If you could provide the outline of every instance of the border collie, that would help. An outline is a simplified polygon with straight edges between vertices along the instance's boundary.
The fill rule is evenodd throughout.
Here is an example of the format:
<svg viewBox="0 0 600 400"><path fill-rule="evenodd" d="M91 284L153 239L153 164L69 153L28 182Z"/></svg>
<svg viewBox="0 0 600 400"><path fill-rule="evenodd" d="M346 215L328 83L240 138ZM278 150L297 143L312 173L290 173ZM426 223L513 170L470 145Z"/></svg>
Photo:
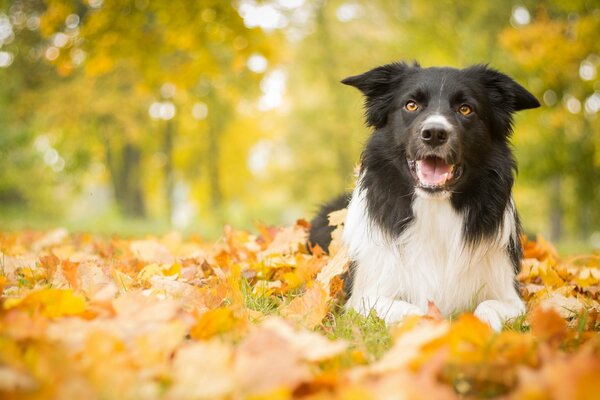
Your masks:
<svg viewBox="0 0 600 400"><path fill-rule="evenodd" d="M509 141L514 112L539 107L539 101L523 87L507 76L484 65L475 65L465 69L443 68L422 68L418 64L392 63L346 79L342 83L358 88L365 96L366 122L373 130L361 157L361 167L356 186L351 196L343 196L324 206L312 222L309 241L327 250L332 229L327 222L328 212L348 207L342 238L348 248L352 265L349 272L349 298L346 306L366 315L373 310L388 323L398 322L408 315L426 313L431 300L445 316L469 310L496 330L500 330L504 322L524 313L524 305L519 295L515 278L521 260L520 225L511 194L516 166Z"/></svg>

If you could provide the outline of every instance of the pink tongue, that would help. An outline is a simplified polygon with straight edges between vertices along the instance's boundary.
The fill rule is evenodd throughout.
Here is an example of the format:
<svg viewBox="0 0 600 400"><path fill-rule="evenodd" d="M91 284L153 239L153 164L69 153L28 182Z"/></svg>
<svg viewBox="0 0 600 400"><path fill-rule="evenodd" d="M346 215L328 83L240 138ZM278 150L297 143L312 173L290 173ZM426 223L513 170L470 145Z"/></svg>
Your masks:
<svg viewBox="0 0 600 400"><path fill-rule="evenodd" d="M428 185L442 185L450 178L452 165L447 164L440 158L432 157L417 161L417 174L421 183Z"/></svg>

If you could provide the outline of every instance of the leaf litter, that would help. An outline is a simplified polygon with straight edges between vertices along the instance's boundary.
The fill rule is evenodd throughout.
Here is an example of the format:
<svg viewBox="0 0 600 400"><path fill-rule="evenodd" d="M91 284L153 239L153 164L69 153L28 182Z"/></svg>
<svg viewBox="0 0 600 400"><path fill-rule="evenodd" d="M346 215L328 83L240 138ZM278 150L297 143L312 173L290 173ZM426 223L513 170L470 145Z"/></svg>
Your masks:
<svg viewBox="0 0 600 400"><path fill-rule="evenodd" d="M597 398L600 394L600 354L599 321L600 255L561 259L552 245L541 237L533 241L523 238L524 258L518 278L528 314L506 324L504 331L496 333L468 312L446 320L432 302L425 317L412 317L395 326L387 326L373 314L367 317L343 310L343 276L349 264L340 236L343 211L330 217L334 230L331 256L316 248L309 252L305 246L309 225L305 220L283 228L258 226L258 236L226 226L221 240L212 244L194 236L184 240L178 233L132 240L115 237L109 239L58 229L48 232L0 232L0 397L10 399L84 398L131 399L210 399L365 398L448 399L457 398L576 399Z"/></svg>

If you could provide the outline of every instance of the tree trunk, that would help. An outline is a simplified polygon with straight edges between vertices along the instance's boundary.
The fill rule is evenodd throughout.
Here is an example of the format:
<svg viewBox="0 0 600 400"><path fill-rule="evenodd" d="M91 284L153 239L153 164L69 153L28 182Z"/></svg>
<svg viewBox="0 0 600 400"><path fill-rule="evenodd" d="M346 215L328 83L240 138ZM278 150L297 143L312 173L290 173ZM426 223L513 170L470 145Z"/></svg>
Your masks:
<svg viewBox="0 0 600 400"><path fill-rule="evenodd" d="M121 146L111 143L110 136L110 130L107 121L102 121L106 163L110 173L110 177L116 203L119 210L124 216L138 218L144 218L146 215L146 211L142 188L141 187L141 149L132 143L127 141Z"/></svg>
<svg viewBox="0 0 600 400"><path fill-rule="evenodd" d="M172 120L167 120L165 124L164 135L164 143L163 143L166 159L164 167L164 187L166 206L168 215L167 219L170 224L174 211L173 197L174 193L174 179L173 156L173 145L175 132L174 121Z"/></svg>
<svg viewBox="0 0 600 400"><path fill-rule="evenodd" d="M221 171L220 167L222 135L229 119L230 111L228 107L219 97L213 87L207 97L209 109L209 116L208 123L206 165L209 183L210 197L209 201L213 215L219 219L221 215L223 199L223 194L221 184Z"/></svg>
<svg viewBox="0 0 600 400"><path fill-rule="evenodd" d="M219 164L220 154L220 145L219 141L221 132L220 126L215 120L220 117L215 116L208 130L208 143L207 166L209 178L210 192L210 202L213 212L218 212L222 202L222 193L220 183L220 168Z"/></svg>

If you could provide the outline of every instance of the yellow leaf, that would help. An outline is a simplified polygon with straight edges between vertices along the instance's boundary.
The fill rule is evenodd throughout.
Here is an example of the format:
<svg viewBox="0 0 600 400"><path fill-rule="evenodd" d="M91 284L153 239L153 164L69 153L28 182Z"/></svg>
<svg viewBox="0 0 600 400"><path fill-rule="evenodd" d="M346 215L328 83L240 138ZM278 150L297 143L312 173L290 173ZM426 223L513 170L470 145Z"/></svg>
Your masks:
<svg viewBox="0 0 600 400"><path fill-rule="evenodd" d="M32 311L38 311L45 316L53 318L68 315L77 315L83 313L86 308L86 304L85 300L82 296L74 294L71 290L54 289L50 288L30 293L25 297L21 299L8 299L4 304L4 309L20 308Z"/></svg>
<svg viewBox="0 0 600 400"><path fill-rule="evenodd" d="M219 308L214 310L210 310L201 315L194 326L191 329L190 334L192 338L199 340L204 340L216 335L231 331L239 322L235 317L232 310L228 308Z"/></svg>

